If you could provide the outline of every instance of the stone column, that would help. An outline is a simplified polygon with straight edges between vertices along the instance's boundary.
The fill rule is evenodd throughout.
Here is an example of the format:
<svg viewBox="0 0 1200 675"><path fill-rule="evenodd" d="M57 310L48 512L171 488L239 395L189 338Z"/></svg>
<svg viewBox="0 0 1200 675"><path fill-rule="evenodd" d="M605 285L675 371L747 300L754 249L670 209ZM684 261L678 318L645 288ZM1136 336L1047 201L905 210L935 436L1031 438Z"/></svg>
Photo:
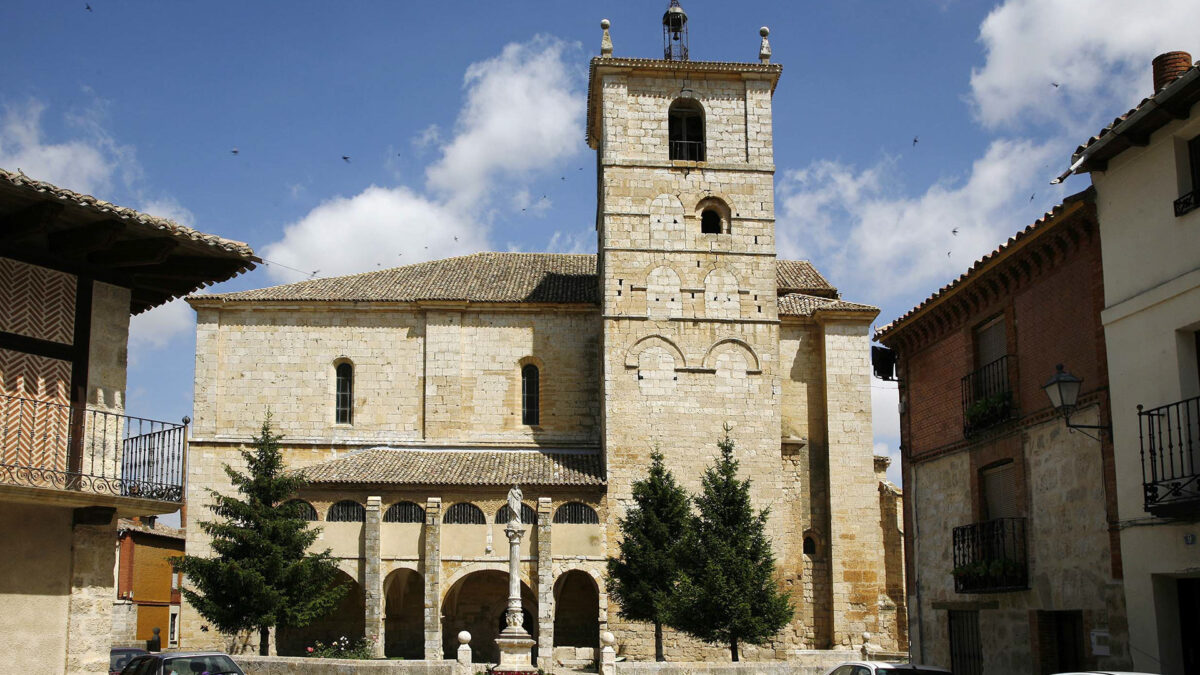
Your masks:
<svg viewBox="0 0 1200 675"><path fill-rule="evenodd" d="M440 547L440 528L442 516L442 503L440 498L432 497L426 501L425 542L422 563L424 578L424 656L426 660L442 660L443 654L440 614L440 582L441 570Z"/></svg>
<svg viewBox="0 0 1200 675"><path fill-rule="evenodd" d="M375 658L384 658L384 606L381 551L381 496L368 496L366 506L364 532L364 556L365 637L372 645L372 653Z"/></svg>
<svg viewBox="0 0 1200 675"><path fill-rule="evenodd" d="M536 591L537 597L538 647L539 657L537 666L549 671L553 663L553 582L551 525L552 521L552 505L549 497L540 497L537 506L537 584Z"/></svg>
<svg viewBox="0 0 1200 675"><path fill-rule="evenodd" d="M72 534L70 596L68 601L66 671L69 675L107 672L112 634L112 606L115 595L114 578L116 529L115 524L115 509L108 507L87 507L74 510Z"/></svg>

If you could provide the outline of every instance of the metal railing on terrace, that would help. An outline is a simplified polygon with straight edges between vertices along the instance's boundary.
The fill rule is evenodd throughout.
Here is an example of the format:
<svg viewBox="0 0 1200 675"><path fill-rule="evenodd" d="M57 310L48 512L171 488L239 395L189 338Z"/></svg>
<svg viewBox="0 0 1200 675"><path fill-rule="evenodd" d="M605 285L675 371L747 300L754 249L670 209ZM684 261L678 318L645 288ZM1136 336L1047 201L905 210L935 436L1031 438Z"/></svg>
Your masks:
<svg viewBox="0 0 1200 675"><path fill-rule="evenodd" d="M1166 516L1200 512L1200 397L1195 397L1147 410L1138 405L1139 435L1145 497L1145 509L1152 514Z"/></svg>
<svg viewBox="0 0 1200 675"><path fill-rule="evenodd" d="M670 140L669 145L670 160L695 161L700 162L705 161L705 143L701 141Z"/></svg>
<svg viewBox="0 0 1200 675"><path fill-rule="evenodd" d="M1013 400L1009 374L1010 361L1015 361L1015 356L1006 355L964 376L961 381L964 436L968 436L1011 419L1013 408Z"/></svg>
<svg viewBox="0 0 1200 675"><path fill-rule="evenodd" d="M0 394L0 484L4 484L177 502L182 502L185 464L186 426L93 409Z"/></svg>
<svg viewBox="0 0 1200 675"><path fill-rule="evenodd" d="M1002 518L953 528L954 583L956 593L991 593L1015 591L1028 589L1028 562L1025 518Z"/></svg>

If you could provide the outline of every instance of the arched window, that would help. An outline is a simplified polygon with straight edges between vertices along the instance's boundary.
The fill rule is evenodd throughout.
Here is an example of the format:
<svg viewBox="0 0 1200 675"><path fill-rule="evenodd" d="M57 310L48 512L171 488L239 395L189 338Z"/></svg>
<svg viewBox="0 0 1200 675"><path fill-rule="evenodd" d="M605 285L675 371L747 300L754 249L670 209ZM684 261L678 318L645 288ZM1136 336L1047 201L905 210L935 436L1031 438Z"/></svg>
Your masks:
<svg viewBox="0 0 1200 675"><path fill-rule="evenodd" d="M538 367L533 364L526 364L522 369L522 423L526 425L539 425L539 406L540 402L539 373Z"/></svg>
<svg viewBox="0 0 1200 675"><path fill-rule="evenodd" d="M705 122L703 108L696 100L688 98L681 98L673 102L669 109L669 151L671 160L705 161Z"/></svg>
<svg viewBox="0 0 1200 675"><path fill-rule="evenodd" d="M452 505L446 512L444 520L445 524L461 524L486 525L486 518L482 510L473 504L464 502Z"/></svg>
<svg viewBox="0 0 1200 675"><path fill-rule="evenodd" d="M707 234L721 234L721 216L715 209L705 209L701 215L701 232Z"/></svg>
<svg viewBox="0 0 1200 675"><path fill-rule="evenodd" d="M337 424L351 424L353 416L353 365L348 362L341 362L336 367L336 393L335 402L336 414L335 419Z"/></svg>
<svg viewBox="0 0 1200 675"><path fill-rule="evenodd" d="M307 521L317 521L317 513L314 507L309 503L303 500L296 499L285 502L282 506L291 510L295 515Z"/></svg>
<svg viewBox="0 0 1200 675"><path fill-rule="evenodd" d="M553 523L558 524L599 524L599 519L595 510L586 504L575 502L565 504L557 509L553 518Z"/></svg>
<svg viewBox="0 0 1200 675"><path fill-rule="evenodd" d="M365 509L363 505L351 500L344 500L336 503L331 506L327 514L326 520L329 522L365 522Z"/></svg>
<svg viewBox="0 0 1200 675"><path fill-rule="evenodd" d="M537 516L533 508L525 504L521 504L521 522L524 524L536 524ZM505 524L512 518L512 511L506 503L497 513L494 522L497 524Z"/></svg>
<svg viewBox="0 0 1200 675"><path fill-rule="evenodd" d="M383 518L383 522L397 523L424 523L425 519L425 512L423 508L417 504L409 501L404 501L392 505L385 513Z"/></svg>
<svg viewBox="0 0 1200 675"><path fill-rule="evenodd" d="M803 543L803 553L807 555L815 555L817 551L816 542L812 536L805 536Z"/></svg>

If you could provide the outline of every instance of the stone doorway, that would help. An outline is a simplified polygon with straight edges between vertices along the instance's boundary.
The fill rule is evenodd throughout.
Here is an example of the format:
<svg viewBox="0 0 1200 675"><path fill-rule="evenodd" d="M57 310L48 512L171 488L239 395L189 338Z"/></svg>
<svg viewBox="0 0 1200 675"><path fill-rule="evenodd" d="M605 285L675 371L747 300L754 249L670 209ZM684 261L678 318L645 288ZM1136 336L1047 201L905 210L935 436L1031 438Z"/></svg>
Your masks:
<svg viewBox="0 0 1200 675"><path fill-rule="evenodd" d="M424 605L424 586L422 574L410 569L397 569L388 575L384 582L385 604L385 621L384 652L387 657L400 657L410 660L419 660L424 658L424 623L423 619Z"/></svg>
<svg viewBox="0 0 1200 675"><path fill-rule="evenodd" d="M442 629L444 658L455 659L458 645L457 634L464 630L471 632L472 661L476 663L497 663L499 658L499 652L495 640L504 621L508 592L508 573L496 570L483 570L468 574L456 582L447 593L442 604ZM521 586L522 603L525 616L525 629L536 641L538 633L537 625L531 618L536 615L536 599L530 588L522 581ZM533 654L536 659L537 649L535 645Z"/></svg>
<svg viewBox="0 0 1200 675"><path fill-rule="evenodd" d="M570 570L559 576L554 585L554 660L571 661L590 661L595 659L599 648L599 590L595 581L588 573L578 570Z"/></svg>

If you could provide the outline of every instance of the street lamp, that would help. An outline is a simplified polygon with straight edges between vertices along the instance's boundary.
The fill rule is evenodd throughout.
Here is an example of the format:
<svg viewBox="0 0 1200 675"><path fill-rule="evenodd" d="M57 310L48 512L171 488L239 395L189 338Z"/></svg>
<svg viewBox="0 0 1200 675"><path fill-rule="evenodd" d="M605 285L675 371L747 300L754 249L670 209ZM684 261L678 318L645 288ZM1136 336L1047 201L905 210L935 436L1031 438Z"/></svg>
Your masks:
<svg viewBox="0 0 1200 675"><path fill-rule="evenodd" d="M1107 425L1079 425L1070 423L1070 416L1076 407L1078 397L1081 387L1082 379L1067 372L1062 364L1057 364L1055 373L1046 383L1043 387L1054 409L1062 414L1067 427L1072 430L1091 429L1106 430L1111 432L1111 427Z"/></svg>

